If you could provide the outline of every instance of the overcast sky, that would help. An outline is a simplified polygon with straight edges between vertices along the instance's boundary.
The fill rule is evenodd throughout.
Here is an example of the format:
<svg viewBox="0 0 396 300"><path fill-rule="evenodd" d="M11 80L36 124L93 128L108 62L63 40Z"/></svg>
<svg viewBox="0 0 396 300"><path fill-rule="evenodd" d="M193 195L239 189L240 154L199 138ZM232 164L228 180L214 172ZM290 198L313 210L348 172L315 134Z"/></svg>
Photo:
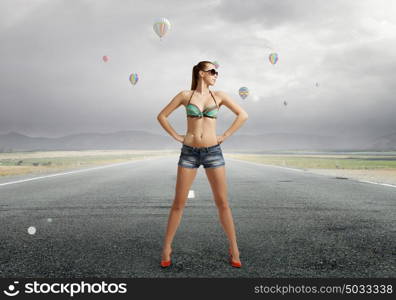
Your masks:
<svg viewBox="0 0 396 300"><path fill-rule="evenodd" d="M179 91L190 89L192 66L202 60L218 61L220 65L217 83L211 90L224 90L249 113L249 119L236 134L252 134L277 132L308 133L375 137L396 132L396 83L396 2L387 0L314 1L290 0L265 1L203 0L198 1L58 0L0 0L0 134L15 130L25 135L56 137L74 133L93 132L105 133L122 130L145 130L166 135L156 118L157 114ZM168 119L179 134L186 134L186 117L184 107L180 107ZM222 105L217 120L217 133L222 134L231 124L235 115ZM173 27L161 41L153 30L153 22L162 17L168 18ZM243 85L250 89L250 96L242 101L237 91ZM129 75L132 71L140 74L139 82L134 86L129 83ZM276 65L269 64L268 55L272 52L278 53L280 59ZM102 60L102 55L108 55L110 59L106 64Z"/></svg>

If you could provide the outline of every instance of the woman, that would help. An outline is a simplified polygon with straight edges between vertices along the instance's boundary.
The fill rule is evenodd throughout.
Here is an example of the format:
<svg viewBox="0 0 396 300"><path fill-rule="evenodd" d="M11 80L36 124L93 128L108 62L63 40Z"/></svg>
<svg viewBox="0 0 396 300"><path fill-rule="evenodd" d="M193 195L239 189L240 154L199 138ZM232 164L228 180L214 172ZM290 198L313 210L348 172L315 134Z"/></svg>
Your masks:
<svg viewBox="0 0 396 300"><path fill-rule="evenodd" d="M171 245L182 216L189 190L195 178L198 168L202 163L211 186L221 223L229 241L230 264L234 267L241 267L232 214L228 203L225 170L225 163L220 145L223 141L235 132L248 119L248 114L224 92L211 92L208 87L215 84L218 73L212 63L208 61L200 61L193 69L191 90L183 91L176 95L171 101L159 114L157 118L163 128L175 139L183 144L178 164L176 188L174 201L170 211L164 242L162 254L161 267L167 267L171 265ZM167 121L167 116L181 105L185 106L187 115L187 135L178 135ZM217 114L221 105L225 105L238 116L230 127L222 136L216 136L216 122Z"/></svg>

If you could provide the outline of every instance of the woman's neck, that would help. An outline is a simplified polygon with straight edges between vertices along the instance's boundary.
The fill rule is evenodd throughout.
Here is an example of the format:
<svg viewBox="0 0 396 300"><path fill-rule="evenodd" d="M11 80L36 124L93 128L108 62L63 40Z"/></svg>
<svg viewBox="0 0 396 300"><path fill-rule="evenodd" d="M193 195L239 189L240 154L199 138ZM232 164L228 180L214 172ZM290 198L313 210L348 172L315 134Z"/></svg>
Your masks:
<svg viewBox="0 0 396 300"><path fill-rule="evenodd" d="M197 84L195 91L200 94L203 95L209 94L209 88L207 84L202 80L200 80Z"/></svg>

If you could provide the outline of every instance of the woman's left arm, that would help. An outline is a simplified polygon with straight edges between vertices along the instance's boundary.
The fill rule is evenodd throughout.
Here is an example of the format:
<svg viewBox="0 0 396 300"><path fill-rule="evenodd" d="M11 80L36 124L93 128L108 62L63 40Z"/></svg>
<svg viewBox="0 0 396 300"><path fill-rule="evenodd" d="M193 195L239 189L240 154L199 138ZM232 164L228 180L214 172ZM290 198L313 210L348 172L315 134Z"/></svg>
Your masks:
<svg viewBox="0 0 396 300"><path fill-rule="evenodd" d="M236 119L234 121L230 127L224 133L220 138L220 142L224 141L227 138L232 135L235 131L239 129L248 118L248 116L247 112L228 95L224 92L218 90L217 95L222 99L221 103L227 107L237 115Z"/></svg>

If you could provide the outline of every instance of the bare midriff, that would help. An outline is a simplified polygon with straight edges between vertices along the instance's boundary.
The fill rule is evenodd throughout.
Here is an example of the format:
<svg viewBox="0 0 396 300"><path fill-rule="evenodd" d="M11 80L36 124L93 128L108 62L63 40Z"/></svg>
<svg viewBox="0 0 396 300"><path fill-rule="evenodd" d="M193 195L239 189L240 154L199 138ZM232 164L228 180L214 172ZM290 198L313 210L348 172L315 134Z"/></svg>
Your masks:
<svg viewBox="0 0 396 300"><path fill-rule="evenodd" d="M193 147L208 147L213 146L218 144L217 140L216 131L216 119L204 117L200 118L187 118L187 132L184 139L183 144Z"/></svg>

